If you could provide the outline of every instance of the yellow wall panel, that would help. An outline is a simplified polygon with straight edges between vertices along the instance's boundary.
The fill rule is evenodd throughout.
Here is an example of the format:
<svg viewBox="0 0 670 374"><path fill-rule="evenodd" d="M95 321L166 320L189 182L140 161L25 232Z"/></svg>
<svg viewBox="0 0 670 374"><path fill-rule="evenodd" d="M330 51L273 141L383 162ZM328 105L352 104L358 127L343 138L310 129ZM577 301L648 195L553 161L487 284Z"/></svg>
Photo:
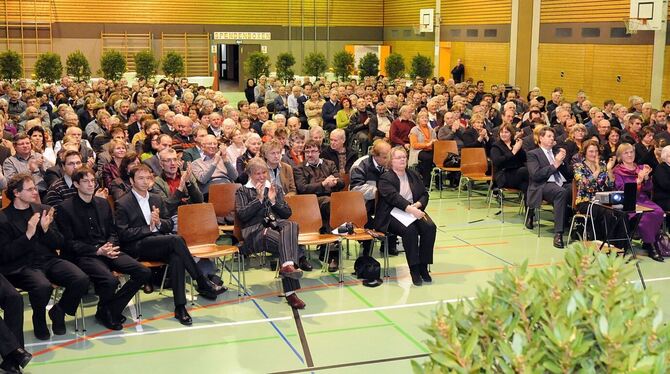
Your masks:
<svg viewBox="0 0 670 374"><path fill-rule="evenodd" d="M630 0L542 0L541 5L541 23L548 23L575 22L596 22L621 21L629 15L630 4Z"/></svg>
<svg viewBox="0 0 670 374"><path fill-rule="evenodd" d="M620 103L627 103L630 95L638 95L648 100L650 95L652 59L652 46L639 45L599 45L577 44L554 44L542 43L539 47L538 84L543 94L548 96L555 87L563 87L565 99L574 100L577 91L581 89L585 90L589 98L595 105L601 107L605 99L613 99ZM621 76L621 81L617 83L617 76Z"/></svg>
<svg viewBox="0 0 670 374"><path fill-rule="evenodd" d="M487 24L509 24L511 21L511 0L498 0L494 1L486 0L441 0L441 8L442 24L449 25L464 25Z"/></svg>
<svg viewBox="0 0 670 374"><path fill-rule="evenodd" d="M383 4L383 26L404 26L419 25L420 9L425 8L435 8L435 0L416 0L412 1L402 0L385 0ZM372 16L380 13L376 12L369 14Z"/></svg>
<svg viewBox="0 0 670 374"><path fill-rule="evenodd" d="M662 98L663 101L670 100L670 47L666 46L665 55L665 63L664 70Z"/></svg>
<svg viewBox="0 0 670 374"><path fill-rule="evenodd" d="M204 0L180 2L165 0L144 0L140 1L120 0L84 0L80 1L64 0L52 0L52 13L56 22L112 23L193 24L250 25L287 25L290 10L292 26L299 26L302 18L305 25L314 25L315 19L318 26L324 26L328 23L332 26L382 26L382 16L376 16L383 5L383 0L369 0L357 3L355 7L338 0L293 0L263 1L252 3L240 0Z"/></svg>
<svg viewBox="0 0 670 374"><path fill-rule="evenodd" d="M391 46L391 53L398 53L403 56L406 68L406 72L409 72L411 65L411 59L418 54L420 54L429 57L433 62L434 58L434 42L416 41L389 41L384 44Z"/></svg>
<svg viewBox="0 0 670 374"><path fill-rule="evenodd" d="M455 66L457 59L461 58L465 66L465 72L466 78L472 78L476 81L482 79L487 86L508 81L509 69L509 43L459 42L451 42L451 67Z"/></svg>

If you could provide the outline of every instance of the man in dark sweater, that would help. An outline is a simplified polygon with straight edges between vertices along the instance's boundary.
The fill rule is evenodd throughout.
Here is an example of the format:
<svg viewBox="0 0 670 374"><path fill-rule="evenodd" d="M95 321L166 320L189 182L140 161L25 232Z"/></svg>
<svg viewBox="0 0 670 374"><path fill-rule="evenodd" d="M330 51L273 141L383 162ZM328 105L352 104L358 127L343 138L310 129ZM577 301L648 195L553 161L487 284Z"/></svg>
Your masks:
<svg viewBox="0 0 670 374"><path fill-rule="evenodd" d="M76 169L80 168L82 165L81 155L76 151L71 150L65 152L62 170L63 174L62 177L52 184L50 186L46 194L45 203L50 206L55 207L60 204L65 200L77 194L76 188L73 186L72 177Z"/></svg>
<svg viewBox="0 0 670 374"><path fill-rule="evenodd" d="M53 323L52 327L54 335L63 335L67 332L64 319L65 314L74 315L82 297L88 291L89 279L77 266L59 257L56 250L62 248L64 243L63 237L53 223L54 210L45 205L36 203L38 196L37 188L30 174L19 173L10 178L6 192L11 204L0 212L0 271L14 287L27 291L33 311L32 319L36 339L47 340L51 337L46 322L46 307L53 291L52 283L65 288L60 300L49 310L49 316Z"/></svg>
<svg viewBox="0 0 670 374"><path fill-rule="evenodd" d="M141 286L151 278L151 271L126 254L120 251L111 208L106 200L100 197L94 196L96 185L95 174L92 169L85 167L77 170L72 176L72 183L76 189L75 196L63 202L58 211L57 222L65 241L63 256L73 262L87 274L93 282L99 299L96 315L96 319L107 328L113 330L121 330L125 319L122 315L122 311ZM118 290L119 279L112 274L112 270L129 275L130 279Z"/></svg>

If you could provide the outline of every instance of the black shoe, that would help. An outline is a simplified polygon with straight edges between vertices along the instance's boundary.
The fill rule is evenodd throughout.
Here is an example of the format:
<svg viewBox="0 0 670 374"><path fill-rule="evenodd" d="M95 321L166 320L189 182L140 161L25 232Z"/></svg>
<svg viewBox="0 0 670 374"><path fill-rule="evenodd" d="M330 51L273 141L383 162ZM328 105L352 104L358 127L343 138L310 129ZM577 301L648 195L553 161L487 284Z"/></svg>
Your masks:
<svg viewBox="0 0 670 374"><path fill-rule="evenodd" d="M225 285L224 284L223 280L217 275L215 274L208 274L207 277L210 281L216 285L221 286Z"/></svg>
<svg viewBox="0 0 670 374"><path fill-rule="evenodd" d="M152 283L151 282L147 282L149 283L144 284L142 288L144 293L146 294L150 294L154 292L154 287Z"/></svg>
<svg viewBox="0 0 670 374"><path fill-rule="evenodd" d="M46 323L45 316L37 317L34 313L32 318L34 329L34 333L35 337L39 340L50 340L51 334Z"/></svg>
<svg viewBox="0 0 670 374"><path fill-rule="evenodd" d="M396 246L389 246L388 251L388 255L391 256L397 256L399 255L399 251L398 251Z"/></svg>
<svg viewBox="0 0 670 374"><path fill-rule="evenodd" d="M419 274L423 282L431 283L432 282L432 278L429 273L428 271L428 267L426 264L422 264L419 270Z"/></svg>
<svg viewBox="0 0 670 374"><path fill-rule="evenodd" d="M309 260L304 256L300 258L298 262L299 268L305 271L309 272L313 270L313 267L309 261Z"/></svg>
<svg viewBox="0 0 670 374"><path fill-rule="evenodd" d="M203 284L199 282L197 290L200 296L206 299L212 300L216 300L218 295L223 293L227 291L227 287L215 285L215 284L208 280Z"/></svg>
<svg viewBox="0 0 670 374"><path fill-rule="evenodd" d="M422 286L423 282L422 278L418 271L412 270L411 269L410 274L412 279L412 283L416 286Z"/></svg>
<svg viewBox="0 0 670 374"><path fill-rule="evenodd" d="M192 325L192 319L188 312L187 311L184 305L180 305L175 307L175 318L183 325L189 326Z"/></svg>
<svg viewBox="0 0 670 374"><path fill-rule="evenodd" d="M553 240L553 245L555 248L562 249L564 248L564 244L562 236L562 233L556 233Z"/></svg>
<svg viewBox="0 0 670 374"><path fill-rule="evenodd" d="M336 260L335 259L331 259L328 265L328 272L336 272L338 269L338 264Z"/></svg>
<svg viewBox="0 0 670 374"><path fill-rule="evenodd" d="M123 325L127 320L127 317L125 315L121 314L119 315L114 317L114 320L118 322L118 323Z"/></svg>
<svg viewBox="0 0 670 374"><path fill-rule="evenodd" d="M652 243L651 248L648 252L649 257L653 260L659 262L664 262L664 258L659 252L656 248Z"/></svg>
<svg viewBox="0 0 670 374"><path fill-rule="evenodd" d="M54 335L62 335L66 334L66 328L64 318L65 318L65 314L59 306L56 303L48 312L50 318L52 322L52 328Z"/></svg>
<svg viewBox="0 0 670 374"><path fill-rule="evenodd" d="M32 359L33 358L32 354L26 351L26 350L22 348L18 348L12 352L11 351L7 358L11 358L14 362L15 363L22 368L25 368Z"/></svg>
<svg viewBox="0 0 670 374"><path fill-rule="evenodd" d="M118 331L123 329L123 325L117 321L114 320L111 313L108 309L98 309L95 315L95 319L101 324L107 328L111 330Z"/></svg>
<svg viewBox="0 0 670 374"><path fill-rule="evenodd" d="M534 228L534 213L533 209L529 208L528 208L526 221L525 222L525 227L530 230L533 230Z"/></svg>
<svg viewBox="0 0 670 374"><path fill-rule="evenodd" d="M0 369L1 369L3 373L10 374L20 374L21 372L19 364L17 363L12 359L8 356L0 365Z"/></svg>

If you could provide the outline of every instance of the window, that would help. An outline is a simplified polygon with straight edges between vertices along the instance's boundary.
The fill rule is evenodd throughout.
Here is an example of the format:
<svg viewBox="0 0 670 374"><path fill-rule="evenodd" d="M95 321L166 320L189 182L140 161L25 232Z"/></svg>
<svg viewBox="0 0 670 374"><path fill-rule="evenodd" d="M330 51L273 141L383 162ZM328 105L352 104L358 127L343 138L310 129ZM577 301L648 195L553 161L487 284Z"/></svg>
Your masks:
<svg viewBox="0 0 670 374"><path fill-rule="evenodd" d="M587 38L600 37L600 28L595 28L585 27L587 28L582 28L581 33L582 37Z"/></svg>
<svg viewBox="0 0 670 374"><path fill-rule="evenodd" d="M485 29L484 32L484 37L493 37L493 38L497 37L497 29Z"/></svg>
<svg viewBox="0 0 670 374"><path fill-rule="evenodd" d="M450 36L456 38L457 38L461 36L461 29L450 29L449 32Z"/></svg>
<svg viewBox="0 0 670 374"><path fill-rule="evenodd" d="M403 36L406 37L411 37L412 35L412 30L403 30Z"/></svg>
<svg viewBox="0 0 670 374"><path fill-rule="evenodd" d="M466 32L467 37L478 37L478 31L480 30L474 29L468 29Z"/></svg>
<svg viewBox="0 0 670 374"><path fill-rule="evenodd" d="M625 28L623 27L614 27L610 29L610 37L613 38L629 38L631 35L627 33Z"/></svg>
<svg viewBox="0 0 670 374"><path fill-rule="evenodd" d="M572 35L572 29L570 28L556 28L555 33L556 37L571 37Z"/></svg>

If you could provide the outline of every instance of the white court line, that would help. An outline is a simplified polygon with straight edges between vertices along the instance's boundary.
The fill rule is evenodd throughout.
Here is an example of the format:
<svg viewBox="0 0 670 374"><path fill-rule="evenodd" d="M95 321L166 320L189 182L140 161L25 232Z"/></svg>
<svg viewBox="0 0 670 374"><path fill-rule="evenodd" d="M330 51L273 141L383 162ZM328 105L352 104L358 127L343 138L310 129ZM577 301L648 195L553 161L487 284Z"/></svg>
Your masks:
<svg viewBox="0 0 670 374"><path fill-rule="evenodd" d="M662 278L658 278L644 279L645 283L655 282L659 281L670 280L670 277L660 277ZM638 278L638 280L629 281L629 283L641 283L641 282Z"/></svg>
<svg viewBox="0 0 670 374"><path fill-rule="evenodd" d="M179 328L174 328L140 332L126 333L100 336L86 339L85 336L77 337L90 341L130 337L161 334L165 333L182 332L232 326L237 326L272 322L294 320L291 315L286 317L280 317L242 321L218 323L214 324ZM463 300L470 300L475 298L473 296L468 298L441 300L409 304L394 305L329 312L301 315L301 318L313 318L362 313L387 310L391 310L434 305L441 303L454 303ZM30 343L25 345L27 347L37 347L55 345L71 342L76 339L69 339L45 342Z"/></svg>

